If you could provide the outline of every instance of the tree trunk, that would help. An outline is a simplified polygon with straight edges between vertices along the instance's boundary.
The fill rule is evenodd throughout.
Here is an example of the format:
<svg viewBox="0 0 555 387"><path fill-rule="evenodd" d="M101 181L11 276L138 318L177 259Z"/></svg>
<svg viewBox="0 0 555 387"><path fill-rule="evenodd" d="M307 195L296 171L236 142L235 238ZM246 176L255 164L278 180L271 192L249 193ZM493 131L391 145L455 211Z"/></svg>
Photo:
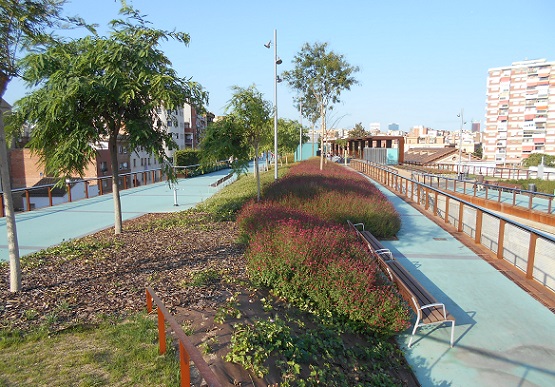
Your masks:
<svg viewBox="0 0 555 387"><path fill-rule="evenodd" d="M3 114L0 111L0 170L6 221L7 238L9 255L10 271L10 292L16 292L21 290L21 270L17 234L11 187L9 166L8 159L8 153L4 128Z"/></svg>
<svg viewBox="0 0 555 387"><path fill-rule="evenodd" d="M321 113L320 111L321 119L321 142L320 140L321 145L320 166L320 170L323 170L324 160L324 140L326 127L325 123L326 117L325 110L322 106L321 109Z"/></svg>
<svg viewBox="0 0 555 387"><path fill-rule="evenodd" d="M115 135L111 135L109 139L109 148L111 161L112 171L112 188L114 207L115 224L114 225L116 235L122 233L122 221L121 202L119 192L119 186L118 182L119 178L119 166L117 156L117 130Z"/></svg>

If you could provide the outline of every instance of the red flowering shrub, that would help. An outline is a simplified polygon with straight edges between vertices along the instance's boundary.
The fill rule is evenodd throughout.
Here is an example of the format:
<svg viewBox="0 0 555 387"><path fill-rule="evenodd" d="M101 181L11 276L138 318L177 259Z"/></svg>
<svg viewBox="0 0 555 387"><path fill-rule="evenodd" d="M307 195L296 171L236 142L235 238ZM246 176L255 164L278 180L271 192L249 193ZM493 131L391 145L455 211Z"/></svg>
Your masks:
<svg viewBox="0 0 555 387"><path fill-rule="evenodd" d="M409 314L393 285L388 282L379 270L376 263L352 231L347 229L347 218L356 223L363 222L375 236L393 236L400 227L400 219L394 208L374 185L357 173L334 164L329 165L321 172L317 161L309 160L291 168L287 176L275 182L265 190L263 202L252 201L243 207L237 218L244 240L248 243L247 260L249 275L255 284L269 287L291 301L304 304L309 303L322 312L331 312L363 325L369 330L382 334L391 334L404 330L408 325Z"/></svg>
<svg viewBox="0 0 555 387"><path fill-rule="evenodd" d="M407 328L409 315L396 293L394 287L379 274L377 264L368 254L364 246L353 233L339 226L319 226L308 228L302 220L280 220L273 229L268 228L257 233L250 243L247 253L249 276L255 284L269 287L290 300L305 304L307 300L321 311L332 311L353 321L364 324L369 331L389 335Z"/></svg>
<svg viewBox="0 0 555 387"><path fill-rule="evenodd" d="M355 223L364 223L369 231L377 237L393 237L400 228L400 218L395 209L383 194L368 180L356 172L335 164L328 164L324 170L320 172L318 161L310 160L292 167L286 176L270 185L264 192L264 201L276 202L290 209L298 209L327 221L331 221L343 224L349 219Z"/></svg>

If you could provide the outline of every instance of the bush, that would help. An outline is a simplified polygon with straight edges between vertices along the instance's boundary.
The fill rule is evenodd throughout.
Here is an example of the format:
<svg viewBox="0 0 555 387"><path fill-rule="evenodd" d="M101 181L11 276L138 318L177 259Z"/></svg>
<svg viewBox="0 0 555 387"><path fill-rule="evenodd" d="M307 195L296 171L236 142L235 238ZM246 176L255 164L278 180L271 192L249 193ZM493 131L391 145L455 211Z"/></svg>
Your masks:
<svg viewBox="0 0 555 387"><path fill-rule="evenodd" d="M347 226L346 221L363 222L375 236L393 236L400 228L400 219L394 208L377 188L360 175L335 164L330 164L320 172L317 159L292 166L287 176L267 186L264 192L264 200L260 202L251 201L244 206L236 220L247 246L247 263L250 277L255 284L270 287L278 294L299 305L309 305L322 314L332 314L353 322L372 332L388 335L404 330L408 325L409 313L394 288L379 271L376 263L368 253L365 246Z"/></svg>
<svg viewBox="0 0 555 387"><path fill-rule="evenodd" d="M321 313L333 312L360 325L373 332L388 335L404 330L408 327L409 315L391 283L381 276L376 263L370 256L361 241L352 233L339 226L307 226L308 222L299 219L279 221L274 228L258 232L255 238L251 240L247 253L249 275L255 285L262 285L272 288L275 292L300 305L310 304Z"/></svg>

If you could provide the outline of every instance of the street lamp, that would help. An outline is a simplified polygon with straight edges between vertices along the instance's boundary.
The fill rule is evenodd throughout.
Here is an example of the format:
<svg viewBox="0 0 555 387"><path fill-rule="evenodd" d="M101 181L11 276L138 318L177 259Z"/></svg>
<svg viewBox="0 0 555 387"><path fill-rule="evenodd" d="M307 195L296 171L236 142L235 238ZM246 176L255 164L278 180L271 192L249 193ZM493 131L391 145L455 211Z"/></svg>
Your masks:
<svg viewBox="0 0 555 387"><path fill-rule="evenodd" d="M278 117L277 94L277 84L283 80L278 76L277 71L277 65L281 65L282 61L277 54L277 31L275 28L274 33L274 171L275 169L274 177L276 181L278 178L278 163L277 159L278 151ZM265 47L269 49L271 44L271 40L268 44L264 44Z"/></svg>
<svg viewBox="0 0 555 387"><path fill-rule="evenodd" d="M458 175L460 180L462 180L462 145L463 125L465 124L463 114L463 110L461 107L461 112L456 116L461 118L460 132L459 137L459 154L458 171Z"/></svg>

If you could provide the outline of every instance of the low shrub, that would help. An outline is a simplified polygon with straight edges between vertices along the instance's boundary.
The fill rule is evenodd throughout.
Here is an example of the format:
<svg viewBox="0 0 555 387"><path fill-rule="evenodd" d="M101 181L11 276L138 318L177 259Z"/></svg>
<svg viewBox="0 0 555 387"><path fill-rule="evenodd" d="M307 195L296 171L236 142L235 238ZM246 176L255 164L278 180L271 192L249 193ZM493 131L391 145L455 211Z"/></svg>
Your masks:
<svg viewBox="0 0 555 387"><path fill-rule="evenodd" d="M364 246L353 233L340 226L323 225L319 226L306 226L310 223L298 219L278 220L274 227L263 229L250 242L247 252L249 276L255 284L270 287L278 294L299 305L304 305L308 303L321 313L335 313L363 326L369 331L381 334L390 335L405 329L408 325L408 312L397 295L393 286L380 275L376 262L369 256Z"/></svg>
<svg viewBox="0 0 555 387"><path fill-rule="evenodd" d="M285 208L296 209L328 221L344 224L349 219L356 223L364 223L369 231L377 237L389 238L395 235L400 228L400 218L395 209L383 194L372 184L368 180L357 173L335 164L330 164L321 172L317 160L310 160L293 166L288 175L266 188L264 195L264 202L274 202Z"/></svg>

